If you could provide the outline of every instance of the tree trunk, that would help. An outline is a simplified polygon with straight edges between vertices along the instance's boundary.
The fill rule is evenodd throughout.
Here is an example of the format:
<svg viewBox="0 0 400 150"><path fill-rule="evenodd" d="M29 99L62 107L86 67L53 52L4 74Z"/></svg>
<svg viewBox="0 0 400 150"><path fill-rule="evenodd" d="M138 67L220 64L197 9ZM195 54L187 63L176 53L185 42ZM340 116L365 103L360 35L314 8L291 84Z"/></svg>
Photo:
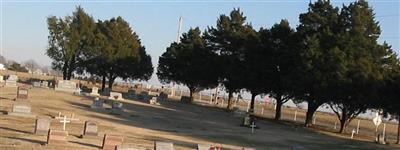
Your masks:
<svg viewBox="0 0 400 150"><path fill-rule="evenodd" d="M254 107L256 94L254 94L252 93L251 97L251 101L249 113L251 114L254 113Z"/></svg>
<svg viewBox="0 0 400 150"><path fill-rule="evenodd" d="M347 112L346 107L343 107L340 119L340 128L339 132L342 133L344 132L346 126L344 125L346 125L347 117Z"/></svg>
<svg viewBox="0 0 400 150"><path fill-rule="evenodd" d="M103 75L102 78L102 91L104 91L106 82L106 75Z"/></svg>
<svg viewBox="0 0 400 150"><path fill-rule="evenodd" d="M232 98L233 92L230 92L229 90L228 97L228 101L227 110L231 110L232 108Z"/></svg>
<svg viewBox="0 0 400 150"><path fill-rule="evenodd" d="M189 89L190 94L189 92L190 100L192 103L193 101L193 95L194 89L190 88Z"/></svg>
<svg viewBox="0 0 400 150"><path fill-rule="evenodd" d="M108 86L111 91L115 78L116 77L112 77L112 75L110 75L108 84L110 84Z"/></svg>
<svg viewBox="0 0 400 150"><path fill-rule="evenodd" d="M400 144L400 114L399 112L398 119L398 129L397 138L397 142L395 143Z"/></svg>
<svg viewBox="0 0 400 150"><path fill-rule="evenodd" d="M276 104L275 119L276 120L280 120L281 118L281 109L283 104L282 97L280 94L278 96L277 94L276 101L277 103Z"/></svg>
<svg viewBox="0 0 400 150"><path fill-rule="evenodd" d="M67 66L65 63L63 66L63 80L67 80Z"/></svg>
<svg viewBox="0 0 400 150"><path fill-rule="evenodd" d="M319 105L313 102L308 101L308 109L306 114L305 127L309 127L312 126L312 119L315 112L319 106Z"/></svg>

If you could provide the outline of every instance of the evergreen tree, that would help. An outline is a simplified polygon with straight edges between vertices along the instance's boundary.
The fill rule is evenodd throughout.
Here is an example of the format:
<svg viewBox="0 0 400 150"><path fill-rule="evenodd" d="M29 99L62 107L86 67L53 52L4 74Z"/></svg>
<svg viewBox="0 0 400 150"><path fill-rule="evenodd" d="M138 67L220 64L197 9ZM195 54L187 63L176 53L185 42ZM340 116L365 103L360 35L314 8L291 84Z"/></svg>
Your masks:
<svg viewBox="0 0 400 150"><path fill-rule="evenodd" d="M162 83L168 83L172 82L185 85L189 88L190 94L190 100L193 100L193 93L197 92L203 89L209 88L216 87L218 83L218 72L215 71L219 70L218 68L217 57L210 49L207 49L205 41L202 36L199 28L194 28L196 29L191 29L186 33L183 34L180 43L173 42L162 55L159 59L159 63L157 71L157 75Z"/></svg>
<svg viewBox="0 0 400 150"><path fill-rule="evenodd" d="M332 6L329 1L319 0L314 3L310 3L309 6L308 12L300 14L300 24L297 29L303 44L301 55L301 63L298 70L302 72L297 74L298 78L298 82L296 88L296 100L305 100L308 104L308 107L306 115L305 126L310 126L315 111L323 104L332 100L336 88L336 84L343 77L345 69L343 66L345 62L343 53L337 46L337 39L336 35L338 32L337 25L338 27L338 8Z"/></svg>
<svg viewBox="0 0 400 150"><path fill-rule="evenodd" d="M245 46L247 41L246 38L250 35L256 34L251 25L246 24L246 18L240 10L241 9L234 9L229 16L221 15L217 21L216 27L210 27L205 34L206 41L208 46L213 50L213 52L219 55L219 61L221 65L221 74L220 79L222 83L226 89L228 93L228 104L227 108L231 110L232 104L232 100L233 93L237 92L244 87L243 84L243 80L246 76L247 72L243 71L247 67L245 66L244 51L246 50ZM251 105L251 112L254 107L254 100L252 100ZM253 97L254 97L260 93L252 93Z"/></svg>

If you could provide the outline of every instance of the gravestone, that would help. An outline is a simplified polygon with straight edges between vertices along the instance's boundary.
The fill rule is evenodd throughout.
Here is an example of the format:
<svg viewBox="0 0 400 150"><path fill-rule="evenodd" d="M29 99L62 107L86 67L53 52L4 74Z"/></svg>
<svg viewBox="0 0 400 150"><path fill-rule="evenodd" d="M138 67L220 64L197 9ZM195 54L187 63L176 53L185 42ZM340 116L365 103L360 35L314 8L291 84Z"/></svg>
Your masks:
<svg viewBox="0 0 400 150"><path fill-rule="evenodd" d="M114 101L113 100L112 105L111 112L115 114L118 114L119 115L123 113L123 103L118 102Z"/></svg>
<svg viewBox="0 0 400 150"><path fill-rule="evenodd" d="M18 87L17 94L17 100L20 99L26 99L24 100L28 99L28 89L23 87Z"/></svg>
<svg viewBox="0 0 400 150"><path fill-rule="evenodd" d="M41 87L46 88L48 88L48 81L42 81L41 83Z"/></svg>
<svg viewBox="0 0 400 150"><path fill-rule="evenodd" d="M155 150L174 150L173 143L169 142L162 142L156 141L154 144Z"/></svg>
<svg viewBox="0 0 400 150"><path fill-rule="evenodd" d="M55 130L49 130L47 140L47 144L54 145L52 144L57 145L66 145L67 143L67 139L68 133L67 131Z"/></svg>
<svg viewBox="0 0 400 150"><path fill-rule="evenodd" d="M38 118L37 120L36 118L35 133L35 134L40 135L47 135L49 131L50 127L50 121L51 123L50 119L46 118Z"/></svg>
<svg viewBox="0 0 400 150"><path fill-rule="evenodd" d="M122 94L117 92L110 92L110 97L109 95L108 99L117 100L125 100L122 98Z"/></svg>
<svg viewBox="0 0 400 150"><path fill-rule="evenodd" d="M211 145L205 144L198 144L197 150L210 150L211 149Z"/></svg>
<svg viewBox="0 0 400 150"><path fill-rule="evenodd" d="M98 88L96 87L92 87L92 89L90 95L95 96L99 96L100 94L98 92Z"/></svg>
<svg viewBox="0 0 400 150"><path fill-rule="evenodd" d="M97 136L98 134L98 123L95 121L86 121L85 124L84 129L83 136Z"/></svg>
<svg viewBox="0 0 400 150"><path fill-rule="evenodd" d="M243 119L243 126L249 127L251 124L251 117L248 115L246 115Z"/></svg>
<svg viewBox="0 0 400 150"><path fill-rule="evenodd" d="M93 102L91 106L91 108L96 109L103 109L103 107L104 101L100 100L96 99L98 100L93 100Z"/></svg>
<svg viewBox="0 0 400 150"><path fill-rule="evenodd" d="M4 82L4 76L1 76L0 74L0 82Z"/></svg>
<svg viewBox="0 0 400 150"><path fill-rule="evenodd" d="M39 87L41 87L41 83L38 81L34 81L33 83L33 87L41 88Z"/></svg>
<svg viewBox="0 0 400 150"><path fill-rule="evenodd" d="M55 91L59 91L72 93L76 92L77 87L76 86L77 84L75 82L67 80L59 80L57 86L55 87Z"/></svg>
<svg viewBox="0 0 400 150"><path fill-rule="evenodd" d="M159 101L158 103L158 98L156 97L152 97L154 98L150 99L149 104L154 105L160 105Z"/></svg>
<svg viewBox="0 0 400 150"><path fill-rule="evenodd" d="M137 146L132 144L123 144L121 145L117 145L116 150L146 150L146 148Z"/></svg>
<svg viewBox="0 0 400 150"><path fill-rule="evenodd" d="M6 80L6 84L5 85L9 87L16 87L17 86L18 76L14 75L10 75L8 79Z"/></svg>
<svg viewBox="0 0 400 150"><path fill-rule="evenodd" d="M123 142L123 136L118 135L106 134L105 133L103 140L102 149L105 150L115 150L117 145L121 145Z"/></svg>
<svg viewBox="0 0 400 150"><path fill-rule="evenodd" d="M102 95L105 96L110 96L110 92L111 92L110 88L104 88L103 92L102 90Z"/></svg>
<svg viewBox="0 0 400 150"><path fill-rule="evenodd" d="M134 90L128 90L128 91L125 95L124 93L124 98L131 99L136 99L136 91Z"/></svg>
<svg viewBox="0 0 400 150"><path fill-rule="evenodd" d="M181 102L184 103L191 103L190 97L186 96L182 96L181 98Z"/></svg>
<svg viewBox="0 0 400 150"><path fill-rule="evenodd" d="M29 102L23 101L15 101L13 105L12 110L9 114L8 112L9 115L20 116L30 117L34 117L35 116L31 114L31 107Z"/></svg>
<svg viewBox="0 0 400 150"><path fill-rule="evenodd" d="M163 101L167 100L168 96L169 95L163 92L161 92L158 97L159 100L162 101Z"/></svg>

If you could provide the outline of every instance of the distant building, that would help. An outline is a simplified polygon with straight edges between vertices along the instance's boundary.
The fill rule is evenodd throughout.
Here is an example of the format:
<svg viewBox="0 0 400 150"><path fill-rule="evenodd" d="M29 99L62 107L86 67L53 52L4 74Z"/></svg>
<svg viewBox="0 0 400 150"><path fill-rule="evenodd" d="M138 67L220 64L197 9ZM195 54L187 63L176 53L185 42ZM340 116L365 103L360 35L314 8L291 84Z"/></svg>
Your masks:
<svg viewBox="0 0 400 150"><path fill-rule="evenodd" d="M5 65L4 64L0 64L0 70L6 70Z"/></svg>

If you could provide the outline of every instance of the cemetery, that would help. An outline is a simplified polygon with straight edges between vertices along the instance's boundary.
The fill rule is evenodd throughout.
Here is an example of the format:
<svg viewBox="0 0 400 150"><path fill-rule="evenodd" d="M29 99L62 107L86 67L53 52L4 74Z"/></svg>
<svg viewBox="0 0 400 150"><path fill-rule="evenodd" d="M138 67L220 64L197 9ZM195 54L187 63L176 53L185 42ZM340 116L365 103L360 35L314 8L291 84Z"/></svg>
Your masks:
<svg viewBox="0 0 400 150"><path fill-rule="evenodd" d="M33 88L23 92L17 92L13 87L3 87L0 94L3 110L11 110L10 114L18 113L15 115L0 114L3 121L0 121L0 148L12 147L22 149L28 147L39 149L50 149L61 145L70 149L111 149L115 148L124 149L132 148L141 149L158 149L162 150L175 149L179 150L192 149L209 149L209 147L220 147L224 149L262 149L266 148L285 149L299 148L316 149L323 146L334 149L351 149L355 147L365 149L396 149L396 145L386 146L370 142L373 136L360 135L355 134L353 139L348 136L332 133L333 128L325 130L311 130L303 127L297 123L289 125L262 119L272 117L273 106L260 103L255 108L255 113L258 117L257 124L250 124L248 128L242 126L244 113L237 109L235 113L224 112L219 105L210 104L205 95L202 99L197 99L191 106L179 99L168 99L160 101L155 97L149 100L162 104L155 105L150 103L143 103L139 98L126 101L109 100L107 95L102 97L105 98L81 96L66 92L51 92L55 89ZM334 116L324 113L318 113L317 124L333 124ZM29 104L20 104L21 100L16 101L12 98L25 93L29 93ZM287 108L283 114L283 119L292 122L294 113L293 108ZM361 133L372 132L368 128L372 121L362 119ZM298 109L296 113L296 120L304 120L305 110ZM389 123L386 127L387 134L394 134L396 126ZM246 108L247 102L240 102L237 106ZM381 125L379 131L383 130Z"/></svg>
<svg viewBox="0 0 400 150"><path fill-rule="evenodd" d="M369 1L365 0L337 1L324 0L302 1L184 1L66 1L1 1L1 27L7 27L1 38L0 55L0 150L199 150L400 150L400 55L398 45L399 14L391 14L398 10L398 1ZM178 34L172 27L178 14ZM20 22L28 20L29 24Z"/></svg>

